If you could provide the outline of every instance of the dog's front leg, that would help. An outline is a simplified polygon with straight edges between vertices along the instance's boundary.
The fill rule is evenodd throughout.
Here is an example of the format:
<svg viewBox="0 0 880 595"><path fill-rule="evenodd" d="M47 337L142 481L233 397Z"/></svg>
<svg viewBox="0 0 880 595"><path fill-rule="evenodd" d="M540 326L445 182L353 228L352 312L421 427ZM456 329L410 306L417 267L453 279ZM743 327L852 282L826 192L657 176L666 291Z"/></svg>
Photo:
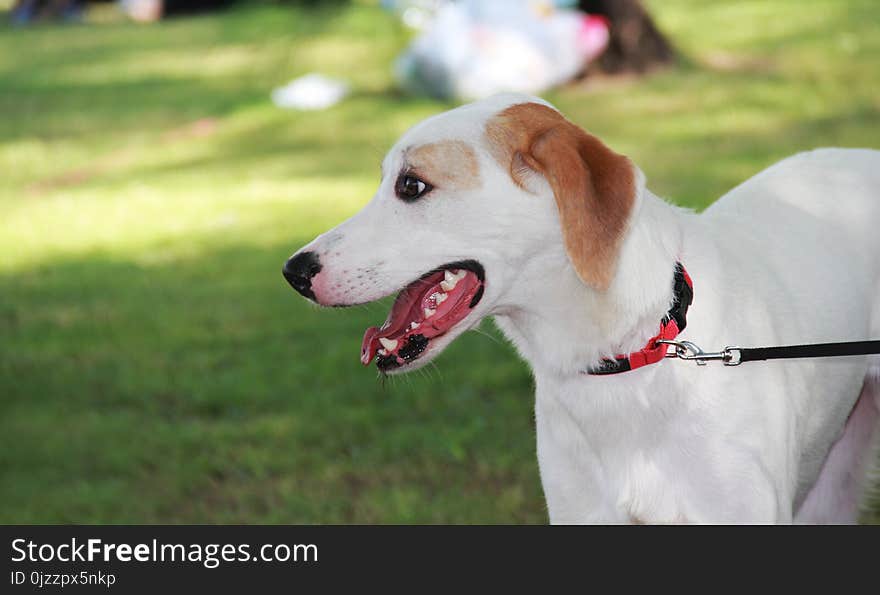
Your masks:
<svg viewBox="0 0 880 595"><path fill-rule="evenodd" d="M536 400L537 453L541 479L547 505L550 522L554 524L625 523L632 521L613 504L606 496L602 486L600 464L595 454L584 440L579 425L562 404L552 396L543 396L539 393Z"/></svg>
<svg viewBox="0 0 880 595"><path fill-rule="evenodd" d="M689 418L685 424L658 433L670 436L669 440L656 440L658 420L647 416L641 424L633 410L615 411L608 403L596 405L597 399L581 394L567 396L565 391L543 391L539 380L536 402L537 453L550 521L555 524L604 523L662 524L676 523L791 523L791 498L783 482L768 471L781 465L763 459L762 454L780 450L755 444L741 438L748 432L716 433L693 429L715 427L710 421ZM628 402L619 397L614 403L636 402L630 394Z"/></svg>

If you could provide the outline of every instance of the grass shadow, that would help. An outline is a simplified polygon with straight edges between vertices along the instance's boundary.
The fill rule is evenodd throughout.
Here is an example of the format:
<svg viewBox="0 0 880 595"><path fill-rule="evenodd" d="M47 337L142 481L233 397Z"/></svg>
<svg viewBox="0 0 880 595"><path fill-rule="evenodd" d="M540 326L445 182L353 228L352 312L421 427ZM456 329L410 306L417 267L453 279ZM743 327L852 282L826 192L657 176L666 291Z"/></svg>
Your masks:
<svg viewBox="0 0 880 595"><path fill-rule="evenodd" d="M229 246L188 261L148 267L98 255L61 261L0 278L0 325L5 338L0 351L0 372L5 388L0 425L0 482L6 522L246 522L260 517L268 522L541 522L545 521L534 455L530 379L508 346L477 335L462 338L428 373L378 382L375 371L362 369L357 359L362 329L385 316L380 307L349 311L319 311L294 294L278 273L288 247Z"/></svg>

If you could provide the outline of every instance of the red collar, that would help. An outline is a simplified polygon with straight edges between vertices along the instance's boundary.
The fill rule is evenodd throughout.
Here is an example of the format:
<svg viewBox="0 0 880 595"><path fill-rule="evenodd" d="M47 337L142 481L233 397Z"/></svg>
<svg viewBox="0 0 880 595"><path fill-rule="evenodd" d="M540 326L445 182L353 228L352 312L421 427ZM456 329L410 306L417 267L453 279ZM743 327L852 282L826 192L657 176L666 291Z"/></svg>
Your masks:
<svg viewBox="0 0 880 595"><path fill-rule="evenodd" d="M625 355L618 355L613 359L603 359L600 364L587 370L587 374L594 375L607 375L621 373L659 362L666 356L667 346L657 341L674 339L677 335L685 329L687 323L686 318L687 311L693 300L693 282L681 263L676 263L674 276L673 303L671 308L661 321L659 333L648 341L645 347L638 351Z"/></svg>

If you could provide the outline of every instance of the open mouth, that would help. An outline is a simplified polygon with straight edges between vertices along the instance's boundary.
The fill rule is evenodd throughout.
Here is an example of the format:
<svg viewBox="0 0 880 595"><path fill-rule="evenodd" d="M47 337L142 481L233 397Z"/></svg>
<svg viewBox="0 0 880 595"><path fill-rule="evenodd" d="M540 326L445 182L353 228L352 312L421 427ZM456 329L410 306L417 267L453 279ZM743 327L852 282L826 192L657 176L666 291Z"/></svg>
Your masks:
<svg viewBox="0 0 880 595"><path fill-rule="evenodd" d="M398 295L384 324L380 327L370 327L365 332L362 345L361 362L368 366L376 357L379 370L384 372L400 367L415 360L425 352L431 340L444 335L464 319L479 302L483 295L485 276L483 267L473 259L447 264L432 270L404 288Z"/></svg>

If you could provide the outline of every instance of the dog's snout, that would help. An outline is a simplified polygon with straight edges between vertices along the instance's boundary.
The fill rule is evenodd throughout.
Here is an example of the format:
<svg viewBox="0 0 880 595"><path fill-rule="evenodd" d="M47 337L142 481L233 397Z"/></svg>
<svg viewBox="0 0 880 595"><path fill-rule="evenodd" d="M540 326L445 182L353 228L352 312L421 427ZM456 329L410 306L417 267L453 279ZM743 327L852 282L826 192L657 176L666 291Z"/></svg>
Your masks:
<svg viewBox="0 0 880 595"><path fill-rule="evenodd" d="M312 290L311 283L312 278L319 273L322 267L318 257L314 252L302 252L294 256L287 260L282 270L284 277L293 288L302 295L312 300L315 300L315 296Z"/></svg>

